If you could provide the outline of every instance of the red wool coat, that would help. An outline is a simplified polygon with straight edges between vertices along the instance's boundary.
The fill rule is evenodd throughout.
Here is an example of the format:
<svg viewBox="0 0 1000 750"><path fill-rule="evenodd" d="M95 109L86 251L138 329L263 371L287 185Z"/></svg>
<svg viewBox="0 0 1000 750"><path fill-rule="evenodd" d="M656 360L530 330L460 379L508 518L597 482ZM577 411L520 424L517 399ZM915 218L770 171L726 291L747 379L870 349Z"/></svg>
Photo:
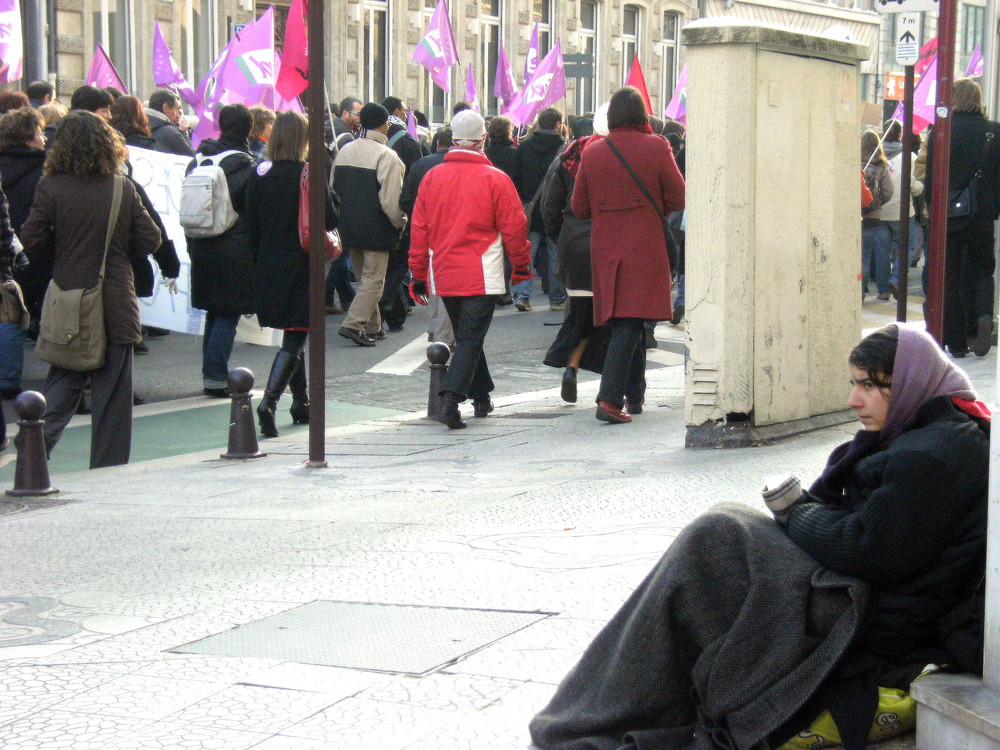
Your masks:
<svg viewBox="0 0 1000 750"><path fill-rule="evenodd" d="M572 198L572 210L577 217L592 219L591 250L595 325L600 325L612 318L637 318L663 320L672 317L671 294L671 273L661 220L604 139L590 144L583 152ZM615 129L609 136L665 214L684 208L685 182L678 169L668 142L662 137L629 129Z"/></svg>

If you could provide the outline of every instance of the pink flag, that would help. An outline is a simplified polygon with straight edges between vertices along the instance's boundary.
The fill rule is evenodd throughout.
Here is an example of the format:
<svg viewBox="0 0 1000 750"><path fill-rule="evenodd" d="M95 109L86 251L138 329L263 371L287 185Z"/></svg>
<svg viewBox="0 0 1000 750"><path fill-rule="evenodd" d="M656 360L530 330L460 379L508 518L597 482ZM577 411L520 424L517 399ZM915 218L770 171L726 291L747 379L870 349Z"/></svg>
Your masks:
<svg viewBox="0 0 1000 750"><path fill-rule="evenodd" d="M450 92L449 67L458 62L457 49L447 9L444 0L438 0L425 36L415 49L412 59L423 65L431 74L432 81L443 90Z"/></svg>
<svg viewBox="0 0 1000 750"><path fill-rule="evenodd" d="M177 93L193 107L197 108L199 101L196 94L173 59L157 21L154 26L153 63L153 80L156 85L169 88Z"/></svg>
<svg viewBox="0 0 1000 750"><path fill-rule="evenodd" d="M914 133L919 133L934 122L936 104L937 58L936 53L931 62L920 78L914 90L913 109L913 125L912 129ZM892 118L902 123L904 119L904 113L903 102L899 102Z"/></svg>
<svg viewBox="0 0 1000 750"><path fill-rule="evenodd" d="M972 54L969 64L965 73L966 77L982 77L984 73L984 60L981 51L981 46L977 43Z"/></svg>
<svg viewBox="0 0 1000 750"><path fill-rule="evenodd" d="M275 85L274 68L274 9L271 5L260 18L235 34L229 46L230 52L216 80L216 93L222 92L228 99L228 103L239 102L252 106L260 103L269 89Z"/></svg>
<svg viewBox="0 0 1000 750"><path fill-rule="evenodd" d="M530 80L526 82L521 91L515 95L503 113L517 125L531 123L541 109L554 104L566 95L566 83L560 41L553 48L539 64Z"/></svg>
<svg viewBox="0 0 1000 750"><path fill-rule="evenodd" d="M677 121L686 126L687 74L687 65L685 64L681 71L671 100L665 110L664 116Z"/></svg>
<svg viewBox="0 0 1000 750"><path fill-rule="evenodd" d="M536 19L526 55L524 79L525 83L529 81L534 73L538 65L539 43L539 20Z"/></svg>
<svg viewBox="0 0 1000 750"><path fill-rule="evenodd" d="M413 111L411 107L407 107L407 120L406 129L408 134L415 140L419 141L419 138L416 123Z"/></svg>
<svg viewBox="0 0 1000 750"><path fill-rule="evenodd" d="M648 114L652 114L652 107L643 72L640 64L638 55L636 55L633 60L625 85L634 87L639 90L643 98Z"/></svg>
<svg viewBox="0 0 1000 750"><path fill-rule="evenodd" d="M217 77L225 65L231 48L236 39L232 39L221 52L204 78L200 81L195 93L199 104L193 105L199 118L199 122L192 132L192 143L196 148L202 139L218 137L220 132L215 122L215 113L218 108L227 102L222 101L224 92L217 86Z"/></svg>
<svg viewBox="0 0 1000 750"><path fill-rule="evenodd" d="M279 94L286 99L291 100L301 95L308 85L308 42L307 17L308 5L307 0L293 0L289 12L287 21L281 71L276 77L275 85Z"/></svg>
<svg viewBox="0 0 1000 750"><path fill-rule="evenodd" d="M0 0L0 84L10 83L22 78L23 58L22 27L18 0Z"/></svg>
<svg viewBox="0 0 1000 750"><path fill-rule="evenodd" d="M471 104L474 111L480 113L480 107L475 79L472 64L470 63L467 69L465 99Z"/></svg>
<svg viewBox="0 0 1000 750"><path fill-rule="evenodd" d="M495 77L493 92L495 97L505 103L512 100L516 92L516 85L509 61L501 39Z"/></svg>
<svg viewBox="0 0 1000 750"><path fill-rule="evenodd" d="M106 51L100 43L95 50L89 72L85 84L103 88L113 85L125 93L129 93L127 89Z"/></svg>
<svg viewBox="0 0 1000 750"><path fill-rule="evenodd" d="M265 91L261 104L272 109L277 112L288 111L293 111L305 114L304 110L298 97L287 100L279 93L277 85ZM275 79L279 80L283 67L283 60L281 54L275 49L274 57Z"/></svg>

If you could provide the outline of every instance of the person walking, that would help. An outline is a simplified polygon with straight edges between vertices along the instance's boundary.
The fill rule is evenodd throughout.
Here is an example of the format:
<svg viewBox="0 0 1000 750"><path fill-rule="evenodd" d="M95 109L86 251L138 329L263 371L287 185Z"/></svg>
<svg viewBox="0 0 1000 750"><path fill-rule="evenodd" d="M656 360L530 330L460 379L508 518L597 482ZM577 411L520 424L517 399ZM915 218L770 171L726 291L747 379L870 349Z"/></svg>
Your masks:
<svg viewBox="0 0 1000 750"><path fill-rule="evenodd" d="M893 297L898 299L898 281L899 277L898 250L900 231L900 203L902 190L897 188L901 183L904 155L901 141L902 133L902 124L897 120L890 119L884 123L883 150L888 161L889 170L893 180L894 189L892 197L881 208L881 219L888 232L892 270L889 280L889 286ZM908 155L911 163L910 180L910 203L908 207L908 262L910 266L915 265L916 249L922 244L921 229L917 220L913 199L923 194L923 183L916 179L914 167L917 155L912 152Z"/></svg>
<svg viewBox="0 0 1000 750"><path fill-rule="evenodd" d="M103 279L104 322L107 339L104 365L92 371L77 371L51 365L43 388L47 403L44 428L46 448L50 454L75 411L88 382L92 392L92 428L90 469L127 463L130 455L132 411L132 347L141 340L138 305L128 255L148 255L160 245L160 232L145 210L132 183L119 173L128 154L122 137L99 116L85 111L73 111L62 120L60 134L45 163L44 175L36 187L34 204L21 229L21 240L30 259L52 259L53 281L63 290L93 288ZM118 218L112 228L108 225L115 214Z"/></svg>
<svg viewBox="0 0 1000 750"><path fill-rule="evenodd" d="M250 248L255 260L255 302L260 325L283 330L282 344L273 361L263 396L257 408L261 434L267 437L278 437L275 419L276 405L287 386L293 396L290 412L294 423L308 424L308 395L304 351L309 329L309 257L303 250L298 231L301 175L308 155L308 130L306 117L298 113L289 111L277 114L272 133L267 141L266 160L258 164L248 184L246 206ZM327 230L336 228L339 219L338 200L327 187L325 226Z"/></svg>
<svg viewBox="0 0 1000 750"><path fill-rule="evenodd" d="M526 220L515 188L508 176L491 165L483 151L486 134L484 119L472 110L464 110L453 117L451 126L454 145L445 156L443 163L430 170L419 185L412 222L409 264L414 278L411 288L414 299L426 305L428 293L441 296L453 328L457 345L440 389L441 407L436 419L454 430L465 426L457 405L471 396L476 417L484 418L494 409L490 394L494 388L483 347L496 305L496 297L504 292L503 254L509 256L517 280L530 280L530 246L526 233Z"/></svg>
<svg viewBox="0 0 1000 750"><path fill-rule="evenodd" d="M385 337L379 309L389 256L397 247L405 218L398 204L404 175L404 164L393 150L386 146L389 114L383 106L371 101L361 109L360 118L363 130L360 138L346 145L338 152L334 165L334 189L342 199L340 233L344 247L348 250L354 272L360 283L343 324L337 333L360 346L374 347L377 340Z"/></svg>
<svg viewBox="0 0 1000 750"><path fill-rule="evenodd" d="M12 399L20 394L21 371L23 366L23 327L25 312L19 288L13 278L13 267L17 252L14 245L15 236L10 221L7 200L0 189L0 316L0 355L4 355L0 362L0 400ZM0 451L6 449L8 442L6 435L6 418L0 405Z"/></svg>
<svg viewBox="0 0 1000 750"><path fill-rule="evenodd" d="M873 196L872 202L862 209L862 301L867 293L871 263L874 258L877 298L883 302L890 299L890 268L891 242L888 228L882 222L881 207L890 200L894 193L894 186L888 163L877 132L869 130L861 135L861 166L864 171L866 183Z"/></svg>
<svg viewBox="0 0 1000 750"><path fill-rule="evenodd" d="M206 139L199 144L198 155L188 166L187 171L207 163L221 168L225 173L230 199L239 218L228 230L214 237L187 237L188 251L191 263L191 305L206 312L203 336L203 391L206 396L220 398L228 397L229 360L240 315L255 313L253 278L254 260L250 248L245 217L246 187L255 166L248 142L252 119L249 109L244 104L230 104L219 109L218 118L221 134L218 139Z"/></svg>
<svg viewBox="0 0 1000 750"><path fill-rule="evenodd" d="M668 141L651 133L643 97L635 87L624 87L613 94L608 107L608 137L587 147L582 154L571 202L573 213L580 219L592 219L591 248L594 326L611 323L609 343L597 400L596 419L611 423L625 423L642 411L645 391L645 370L644 321L671 319L671 273L662 217L684 207L684 180L677 167Z"/></svg>

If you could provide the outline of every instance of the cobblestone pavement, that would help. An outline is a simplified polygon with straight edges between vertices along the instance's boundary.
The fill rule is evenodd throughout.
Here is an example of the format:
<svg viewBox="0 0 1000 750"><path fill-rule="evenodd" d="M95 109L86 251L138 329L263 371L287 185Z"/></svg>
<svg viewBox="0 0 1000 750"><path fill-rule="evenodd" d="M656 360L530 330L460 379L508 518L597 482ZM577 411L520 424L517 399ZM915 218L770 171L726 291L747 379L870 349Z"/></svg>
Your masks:
<svg viewBox="0 0 1000 750"><path fill-rule="evenodd" d="M816 477L830 449L853 434L853 424L805 434L772 446L733 450L684 450L682 367L676 364L651 371L646 411L630 425L602 425L592 415L596 382L582 384L578 405L562 404L555 390L502 399L493 415L456 432L412 415L358 423L329 430L329 469L304 469L304 435L267 440L268 457L245 463L221 462L217 452L186 455L106 470L59 474L60 496L5 504L0 526L0 746L7 750L201 748L417 750L526 748L526 721L543 705L582 650L687 522L717 501L741 501L760 508L760 478L783 470ZM962 360L988 403L994 399L996 357ZM881 748L911 747L912 737Z"/></svg>

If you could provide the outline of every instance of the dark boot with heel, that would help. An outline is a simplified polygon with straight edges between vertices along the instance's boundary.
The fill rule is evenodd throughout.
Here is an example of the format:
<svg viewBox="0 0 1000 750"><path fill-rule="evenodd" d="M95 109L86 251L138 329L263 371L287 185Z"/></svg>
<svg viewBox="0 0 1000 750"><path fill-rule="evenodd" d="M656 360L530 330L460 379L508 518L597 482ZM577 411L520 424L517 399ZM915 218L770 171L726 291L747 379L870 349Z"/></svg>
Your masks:
<svg viewBox="0 0 1000 750"><path fill-rule="evenodd" d="M298 364L289 381L289 387L292 397L292 402L289 411L294 424L309 424L309 400L304 355L300 353L297 359Z"/></svg>
<svg viewBox="0 0 1000 750"><path fill-rule="evenodd" d="M298 358L290 352L283 350L279 350L274 359L263 397L257 408L257 411L261 434L266 437L278 437L278 432L275 422L275 411L277 403L288 384L299 363Z"/></svg>
<svg viewBox="0 0 1000 750"><path fill-rule="evenodd" d="M441 403L436 420L447 426L451 429L460 429L467 426L462 419L458 406L459 402L457 395L451 392L446 391L441 394Z"/></svg>

